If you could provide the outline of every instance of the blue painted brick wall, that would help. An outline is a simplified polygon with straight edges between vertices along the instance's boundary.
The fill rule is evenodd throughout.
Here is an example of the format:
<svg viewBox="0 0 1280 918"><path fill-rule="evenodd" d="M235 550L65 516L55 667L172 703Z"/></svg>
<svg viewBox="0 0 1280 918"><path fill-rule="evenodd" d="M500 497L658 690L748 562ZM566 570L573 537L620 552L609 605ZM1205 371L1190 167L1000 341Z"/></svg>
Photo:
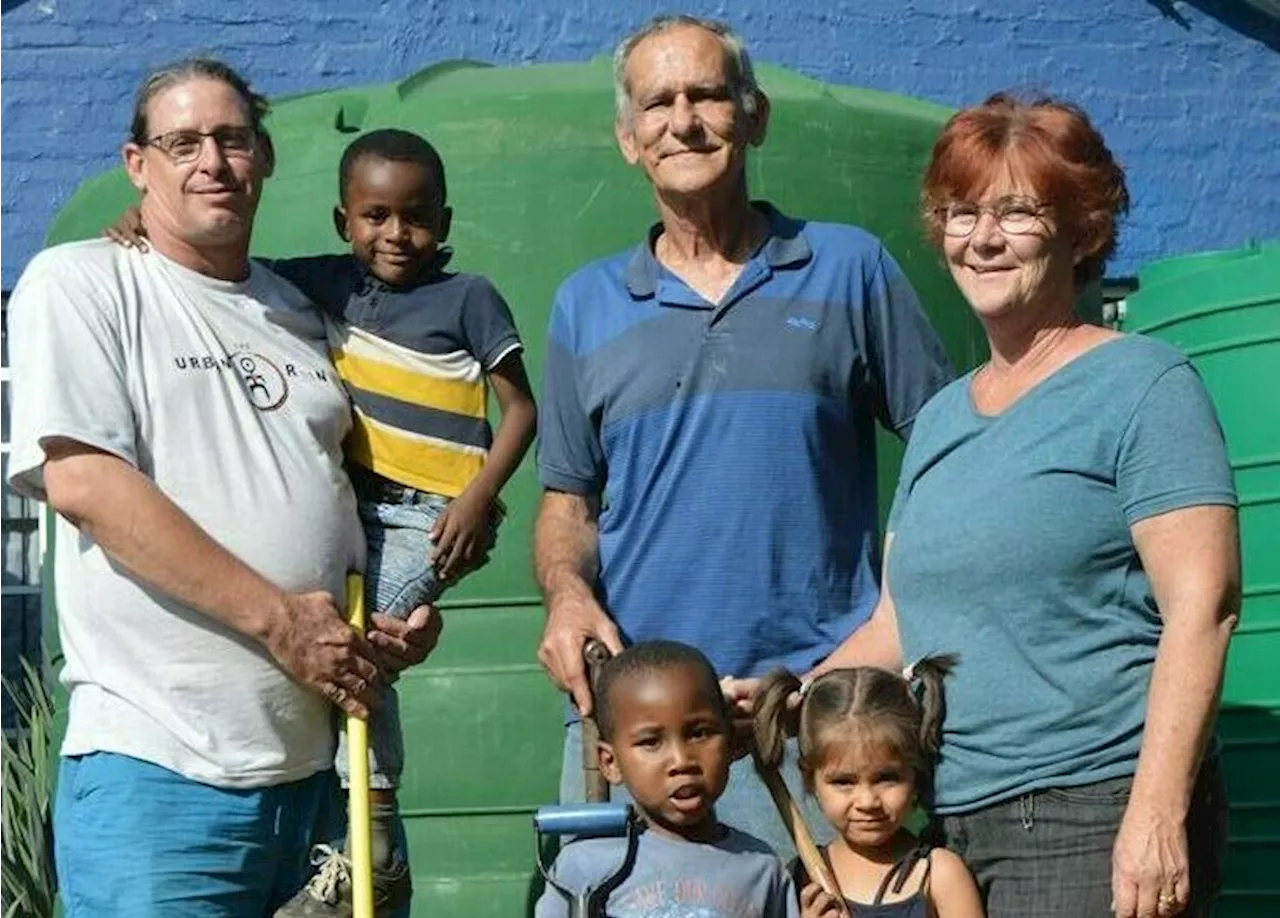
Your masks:
<svg viewBox="0 0 1280 918"><path fill-rule="evenodd" d="M1112 274L1130 271L1152 258L1280 236L1280 26L1237 0L741 0L732 4L690 1L689 10L732 20L758 56L823 80L863 85L961 106L1005 86L1042 88L1074 98L1093 115L1128 170L1135 203ZM83 178L115 164L136 82L150 66L196 51L212 52L241 68L269 95L393 80L441 58L466 57L503 64L585 59L608 50L622 33L668 5L632 0L164 0L4 0L0 196L3 244L0 282L9 289L39 245L49 220Z"/></svg>

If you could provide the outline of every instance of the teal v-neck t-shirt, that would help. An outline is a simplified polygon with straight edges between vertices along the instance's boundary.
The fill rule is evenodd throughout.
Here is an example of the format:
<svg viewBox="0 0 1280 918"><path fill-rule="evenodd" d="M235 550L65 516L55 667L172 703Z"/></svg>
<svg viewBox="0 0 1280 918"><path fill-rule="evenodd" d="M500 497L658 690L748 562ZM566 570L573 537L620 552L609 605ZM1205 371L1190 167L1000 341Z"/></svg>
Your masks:
<svg viewBox="0 0 1280 918"><path fill-rule="evenodd" d="M1129 527L1142 519L1193 505L1237 504L1220 425L1200 377L1179 351L1154 339L1127 335L1105 342L1060 368L999 415L983 416L973 407L970 373L941 391L920 411L908 446L888 529L894 536L888 574L906 661L946 651L962 658L947 686L943 748L936 774L936 810L944 814L970 811L1041 788L1079 786L1135 772L1161 620Z"/></svg>

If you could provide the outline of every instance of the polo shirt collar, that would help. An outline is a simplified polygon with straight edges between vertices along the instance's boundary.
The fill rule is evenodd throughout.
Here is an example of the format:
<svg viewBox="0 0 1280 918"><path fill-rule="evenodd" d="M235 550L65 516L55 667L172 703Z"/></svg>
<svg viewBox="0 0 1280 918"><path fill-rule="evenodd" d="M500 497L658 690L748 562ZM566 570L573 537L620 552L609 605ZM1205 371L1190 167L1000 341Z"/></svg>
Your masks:
<svg viewBox="0 0 1280 918"><path fill-rule="evenodd" d="M795 267L805 263L811 258L812 252L801 231L802 223L783 214L766 201L753 201L752 206L764 213L769 220L770 234L751 261L762 258L764 267L771 269ZM664 227L660 222L650 226L645 240L635 250L626 269L625 277L627 288L634 298L648 298L657 295L664 270L654 255L654 246Z"/></svg>

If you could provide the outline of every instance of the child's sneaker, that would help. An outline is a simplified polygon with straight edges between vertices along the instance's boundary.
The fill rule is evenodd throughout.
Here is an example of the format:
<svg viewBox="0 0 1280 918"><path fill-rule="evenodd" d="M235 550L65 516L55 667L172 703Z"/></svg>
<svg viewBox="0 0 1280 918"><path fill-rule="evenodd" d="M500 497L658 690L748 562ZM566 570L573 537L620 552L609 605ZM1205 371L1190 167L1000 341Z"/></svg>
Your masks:
<svg viewBox="0 0 1280 918"><path fill-rule="evenodd" d="M275 912L274 918L352 918L351 862L349 858L338 849L323 844L313 847L311 861L318 869L306 886ZM374 912L378 918L386 918L392 911L409 903L412 891L410 872L406 862L396 858L386 869L375 868L373 875Z"/></svg>

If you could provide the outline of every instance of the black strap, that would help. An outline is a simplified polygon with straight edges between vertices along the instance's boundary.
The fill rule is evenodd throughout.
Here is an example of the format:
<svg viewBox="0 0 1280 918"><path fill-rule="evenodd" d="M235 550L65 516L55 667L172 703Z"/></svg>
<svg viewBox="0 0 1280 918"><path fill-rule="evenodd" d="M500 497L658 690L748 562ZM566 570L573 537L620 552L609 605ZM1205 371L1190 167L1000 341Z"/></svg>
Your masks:
<svg viewBox="0 0 1280 918"><path fill-rule="evenodd" d="M878 905L883 903L883 899L892 880L894 895L900 894L905 883L913 872L917 864L923 859L926 864L925 873L919 889L924 889L928 882L931 865L929 854L931 847L927 845L920 845L914 849L893 865L882 881L872 904Z"/></svg>

